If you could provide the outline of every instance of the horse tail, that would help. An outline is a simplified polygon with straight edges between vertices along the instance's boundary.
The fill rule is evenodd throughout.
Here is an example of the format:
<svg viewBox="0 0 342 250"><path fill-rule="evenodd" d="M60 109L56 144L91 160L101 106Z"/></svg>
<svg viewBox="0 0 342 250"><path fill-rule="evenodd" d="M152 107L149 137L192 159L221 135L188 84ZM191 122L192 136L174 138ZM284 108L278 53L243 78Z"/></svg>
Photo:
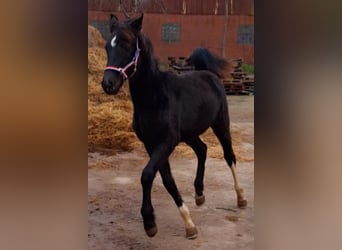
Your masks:
<svg viewBox="0 0 342 250"><path fill-rule="evenodd" d="M228 66L228 62L223 58L210 52L207 48L196 48L193 52L191 56L187 59L187 63L195 67L195 70L206 70L210 71L215 74L220 78L224 78L226 77L226 73Z"/></svg>

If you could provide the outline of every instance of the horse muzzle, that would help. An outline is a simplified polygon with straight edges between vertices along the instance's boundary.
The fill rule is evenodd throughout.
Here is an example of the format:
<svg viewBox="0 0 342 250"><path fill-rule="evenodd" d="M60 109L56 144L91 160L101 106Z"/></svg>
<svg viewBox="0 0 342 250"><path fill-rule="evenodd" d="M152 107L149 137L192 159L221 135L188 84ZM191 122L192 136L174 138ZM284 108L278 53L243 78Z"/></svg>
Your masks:
<svg viewBox="0 0 342 250"><path fill-rule="evenodd" d="M106 77L106 74L104 77L101 84L103 89L106 94L111 95L115 95L118 93L124 82L124 80L122 76L120 75L114 74L112 75L116 75L113 77L113 76L109 78L110 77Z"/></svg>

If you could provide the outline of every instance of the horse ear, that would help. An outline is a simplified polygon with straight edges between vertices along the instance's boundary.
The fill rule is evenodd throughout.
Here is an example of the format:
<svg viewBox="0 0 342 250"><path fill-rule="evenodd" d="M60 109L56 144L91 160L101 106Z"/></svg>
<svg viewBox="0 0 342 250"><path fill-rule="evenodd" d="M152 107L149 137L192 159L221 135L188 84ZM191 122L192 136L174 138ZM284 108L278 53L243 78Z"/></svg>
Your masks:
<svg viewBox="0 0 342 250"><path fill-rule="evenodd" d="M109 23L110 27L110 32L112 33L114 31L114 27L118 24L118 19L114 14L110 14L110 19Z"/></svg>
<svg viewBox="0 0 342 250"><path fill-rule="evenodd" d="M144 15L142 12L141 15L139 18L134 19L129 22L130 27L135 31L138 32L142 29L142 24Z"/></svg>

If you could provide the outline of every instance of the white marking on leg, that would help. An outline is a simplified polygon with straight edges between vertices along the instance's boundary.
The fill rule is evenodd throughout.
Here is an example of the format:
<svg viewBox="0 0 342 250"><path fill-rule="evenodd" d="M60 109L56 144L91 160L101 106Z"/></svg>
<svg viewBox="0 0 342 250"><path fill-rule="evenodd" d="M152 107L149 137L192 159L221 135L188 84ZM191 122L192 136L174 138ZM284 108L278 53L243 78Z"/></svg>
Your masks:
<svg viewBox="0 0 342 250"><path fill-rule="evenodd" d="M232 173L234 182L234 186L238 197L238 200L244 200L245 198L243 193L243 189L239 187L239 186L236 174L236 168L235 163L231 168Z"/></svg>
<svg viewBox="0 0 342 250"><path fill-rule="evenodd" d="M190 213L190 212L187 206L183 203L181 207L179 207L179 210L185 225L185 228L194 228L195 226L191 218Z"/></svg>
<svg viewBox="0 0 342 250"><path fill-rule="evenodd" d="M111 41L111 46L114 48L116 45L116 34Z"/></svg>

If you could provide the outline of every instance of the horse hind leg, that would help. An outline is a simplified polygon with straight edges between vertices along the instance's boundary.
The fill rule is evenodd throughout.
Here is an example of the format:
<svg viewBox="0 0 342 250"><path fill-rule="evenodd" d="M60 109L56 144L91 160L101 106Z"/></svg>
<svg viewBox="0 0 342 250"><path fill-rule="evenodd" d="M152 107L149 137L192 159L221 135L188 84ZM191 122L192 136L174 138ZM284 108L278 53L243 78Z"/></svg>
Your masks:
<svg viewBox="0 0 342 250"><path fill-rule="evenodd" d="M224 121L228 121L228 119L219 119L213 124L212 128L215 134L219 140L222 146L224 153L224 157L229 166L231 170L234 182L234 187L236 192L237 198L237 206L240 208L245 208L247 205L247 201L245 198L243 189L241 188L239 184L238 179L236 172L236 160L235 155L233 151L231 137L229 129L229 123Z"/></svg>
<svg viewBox="0 0 342 250"><path fill-rule="evenodd" d="M203 182L205 170L205 164L207 152L207 147L205 143L198 137L197 138L190 140L186 142L194 151L198 159L198 163L195 181L194 180L195 194L195 201L197 206L204 204L205 200L205 196L203 192L204 188Z"/></svg>
<svg viewBox="0 0 342 250"><path fill-rule="evenodd" d="M197 236L198 232L196 227L191 218L189 209L188 208L184 203L179 193L173 177L172 176L169 163L168 160L159 170L159 171L161 175L164 186L169 193L172 197L178 208L182 218L185 226L186 236L189 239L195 239Z"/></svg>

